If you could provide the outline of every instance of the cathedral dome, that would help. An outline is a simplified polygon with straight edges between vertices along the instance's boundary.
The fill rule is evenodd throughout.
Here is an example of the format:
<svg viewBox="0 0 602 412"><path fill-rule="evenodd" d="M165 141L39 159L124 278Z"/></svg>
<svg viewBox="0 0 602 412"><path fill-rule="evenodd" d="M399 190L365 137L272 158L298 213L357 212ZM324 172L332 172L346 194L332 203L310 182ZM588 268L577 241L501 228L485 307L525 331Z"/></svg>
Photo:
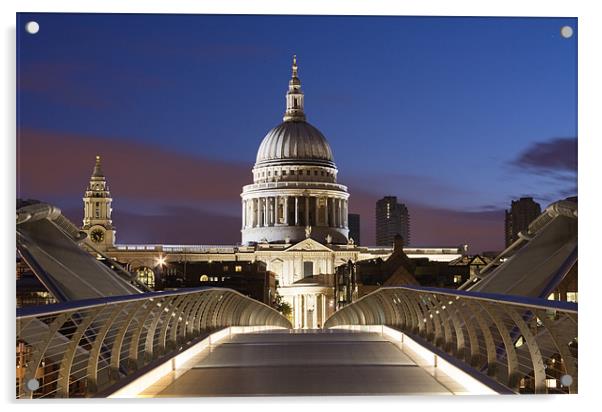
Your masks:
<svg viewBox="0 0 602 412"><path fill-rule="evenodd" d="M253 170L253 184L245 185L241 194L242 200L242 243L246 245L261 243L277 243L286 245L299 242L309 238L329 244L348 244L348 202L349 196L346 186L337 183L337 168L334 162L332 150L323 134L316 128L307 122L304 110L304 98L299 77L296 56L293 56L292 73L286 97L286 109L282 122L267 133L260 144Z"/></svg>
<svg viewBox="0 0 602 412"><path fill-rule="evenodd" d="M279 164L318 164L331 167L334 166L332 151L326 139L318 129L305 121L284 121L284 122L270 130L264 138L258 150L256 161L256 166Z"/></svg>

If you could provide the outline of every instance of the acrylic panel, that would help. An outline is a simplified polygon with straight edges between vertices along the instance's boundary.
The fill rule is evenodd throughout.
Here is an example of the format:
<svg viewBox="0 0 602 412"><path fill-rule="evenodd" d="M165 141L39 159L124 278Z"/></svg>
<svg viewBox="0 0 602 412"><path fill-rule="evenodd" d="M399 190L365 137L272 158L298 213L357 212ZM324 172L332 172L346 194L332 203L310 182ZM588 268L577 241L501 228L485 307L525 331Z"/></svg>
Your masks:
<svg viewBox="0 0 602 412"><path fill-rule="evenodd" d="M31 13L17 13L17 359L16 392L17 398L515 394L577 394L577 18Z"/></svg>

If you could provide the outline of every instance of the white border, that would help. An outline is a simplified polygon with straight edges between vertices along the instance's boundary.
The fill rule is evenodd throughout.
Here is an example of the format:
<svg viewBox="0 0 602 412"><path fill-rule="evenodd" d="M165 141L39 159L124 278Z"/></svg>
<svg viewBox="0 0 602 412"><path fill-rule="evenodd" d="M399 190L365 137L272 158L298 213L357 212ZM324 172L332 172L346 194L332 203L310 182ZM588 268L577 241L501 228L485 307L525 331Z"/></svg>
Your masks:
<svg viewBox="0 0 602 412"><path fill-rule="evenodd" d="M493 401L481 400L458 403L445 403L431 398L427 402L451 411L485 407L489 410L519 408L525 404L553 409L576 408L575 401L597 402L602 393L598 387L597 359L599 355L600 328L584 326L599 324L598 296L602 287L597 258L599 248L597 238L602 231L598 215L600 162L602 134L600 108L602 62L599 49L602 36L602 22L597 1L523 0L490 1L474 0L389 1L385 0L303 0L240 1L217 0L194 1L190 0L87 0L15 0L0 2L3 39L2 43L1 86L4 95L0 102L0 124L4 126L1 152L3 156L0 189L6 199L1 202L2 240L0 260L5 263L4 289L4 318L11 338L0 339L6 359L6 365L12 365L14 358L14 282L11 274L14 269L14 219L15 173L15 15L16 11L75 12L188 13L265 14L342 14L482 16L549 16L578 17L579 60L579 188L581 225L579 234L581 279L580 284L580 393L577 397L554 397L548 401L534 397L502 397ZM322 398L309 398L270 398L268 402L286 405L287 409L306 409L308 403L327 403L330 410L335 403L347 410L371 408L375 403L403 402L404 408L425 406L425 399L385 397ZM15 406L12 367L7 367L2 375L0 384L10 408ZM228 402L263 409L258 400L265 402L265 398L233 399ZM145 403L144 407L163 411L167 404L155 399L153 404ZM102 401L85 400L85 408L107 408ZM179 404L224 403L213 400L196 401L182 400ZM37 408L38 404L28 405L19 404L19 409ZM64 401L52 403L64 408Z"/></svg>

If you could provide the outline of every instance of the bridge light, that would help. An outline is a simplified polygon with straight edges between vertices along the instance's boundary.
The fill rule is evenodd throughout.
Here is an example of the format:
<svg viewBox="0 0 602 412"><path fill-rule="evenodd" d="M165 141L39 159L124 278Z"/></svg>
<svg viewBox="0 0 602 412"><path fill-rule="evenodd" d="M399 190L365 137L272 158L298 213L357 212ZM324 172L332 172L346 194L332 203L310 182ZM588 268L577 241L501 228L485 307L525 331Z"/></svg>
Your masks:
<svg viewBox="0 0 602 412"><path fill-rule="evenodd" d="M159 256L156 261L158 266L165 266L166 262L166 258L163 256Z"/></svg>

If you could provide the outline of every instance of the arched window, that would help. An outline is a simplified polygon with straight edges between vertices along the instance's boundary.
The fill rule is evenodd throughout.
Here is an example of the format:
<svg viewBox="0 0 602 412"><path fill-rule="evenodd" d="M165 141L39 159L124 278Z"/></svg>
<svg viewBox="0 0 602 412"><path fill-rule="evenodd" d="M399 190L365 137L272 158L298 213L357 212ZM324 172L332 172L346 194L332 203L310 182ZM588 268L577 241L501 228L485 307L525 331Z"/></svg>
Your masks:
<svg viewBox="0 0 602 412"><path fill-rule="evenodd" d="M136 276L138 281L139 281L146 286L152 289L154 289L155 285L155 275L152 269L147 267L141 267L136 270Z"/></svg>
<svg viewBox="0 0 602 412"><path fill-rule="evenodd" d="M206 275L201 275L199 279L201 282L205 282L209 281L209 277Z"/></svg>

